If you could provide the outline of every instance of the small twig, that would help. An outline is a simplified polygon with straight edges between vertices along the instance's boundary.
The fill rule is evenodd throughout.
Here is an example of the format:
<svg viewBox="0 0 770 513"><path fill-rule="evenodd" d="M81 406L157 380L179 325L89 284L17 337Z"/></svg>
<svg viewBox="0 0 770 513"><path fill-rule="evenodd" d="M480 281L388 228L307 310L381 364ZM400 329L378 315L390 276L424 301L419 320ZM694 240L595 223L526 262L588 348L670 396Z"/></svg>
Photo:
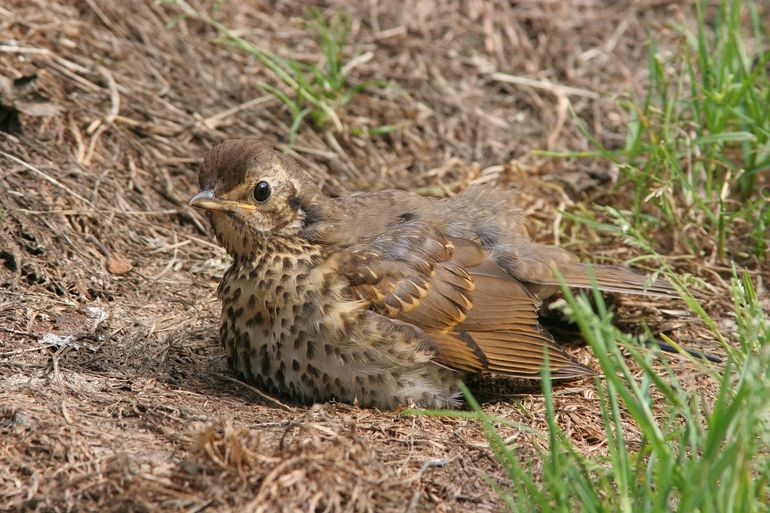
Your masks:
<svg viewBox="0 0 770 513"><path fill-rule="evenodd" d="M175 250L178 248L185 246L193 242L189 239L184 241L175 243L170 245L166 245L162 247L157 248L148 252L147 254L154 254L174 249ZM176 239L176 232L174 232L174 236Z"/></svg>
<svg viewBox="0 0 770 513"><path fill-rule="evenodd" d="M210 129L215 129L221 121L231 116L248 109L275 101L277 99L271 95L266 95L250 100L203 119L202 121L205 126Z"/></svg>
<svg viewBox="0 0 770 513"><path fill-rule="evenodd" d="M15 330L15 329L4 327L0 327L0 331L1 330L7 333L32 338L37 338L37 335L34 334L26 331Z"/></svg>
<svg viewBox="0 0 770 513"><path fill-rule="evenodd" d="M567 96L579 96L597 100L600 96L595 92L588 90L554 83L547 80L539 80L502 73L497 72L491 74L488 78L501 82L509 83L526 87L546 90L555 94L559 94Z"/></svg>
<svg viewBox="0 0 770 513"><path fill-rule="evenodd" d="M54 379L58 386L63 397L62 402L62 413L68 424L72 423L66 410L64 402L65 391L59 368L59 357L70 348L66 345L62 345L52 356L52 370L54 375Z"/></svg>
<svg viewBox="0 0 770 513"><path fill-rule="evenodd" d="M355 57L348 61L340 70L340 74L346 78L355 67L368 62L371 61L375 54L369 51Z"/></svg>
<svg viewBox="0 0 770 513"><path fill-rule="evenodd" d="M92 134L83 162L84 166L89 166L92 158L96 150L97 143L102 135L107 129L107 125L104 124L102 119L97 119L92 125L87 128L87 133Z"/></svg>
<svg viewBox="0 0 770 513"><path fill-rule="evenodd" d="M171 259L167 263L165 267L161 270L153 280L157 282L157 281L172 269L174 265L177 261L178 249L178 240L176 231L172 231L174 242L171 246L173 249L173 253Z"/></svg>
<svg viewBox="0 0 770 513"><path fill-rule="evenodd" d="M44 48L24 47L17 46L11 45L0 45L0 52L5 53L29 54L32 55L52 55L52 52L49 50Z"/></svg>
<svg viewBox="0 0 770 513"><path fill-rule="evenodd" d="M88 210L69 209L49 210L34 210L19 208L11 208L12 211L33 215L55 215L76 216L78 215L89 216L101 214L121 216L119 215L134 216L163 215L175 215L184 213L183 211L176 209L137 211L104 210L100 209Z"/></svg>
<svg viewBox="0 0 770 513"><path fill-rule="evenodd" d="M120 96L117 84L111 72L105 66L98 66L97 69L102 75L104 77L110 92L111 106L109 111L105 117L105 121L108 123L113 123L118 115L120 110Z"/></svg>
<svg viewBox="0 0 770 513"><path fill-rule="evenodd" d="M42 171L28 163L18 158L3 151L0 151L0 155L1 155L35 173L54 185L64 190L76 198L82 201L94 209L95 207L91 202L56 179L48 175Z"/></svg>
<svg viewBox="0 0 770 513"><path fill-rule="evenodd" d="M71 70L64 64L63 60L54 56L53 60L50 63L53 68L56 69L65 76L88 91L102 91L103 88L84 78Z"/></svg>
<svg viewBox="0 0 770 513"><path fill-rule="evenodd" d="M77 149L75 153L77 162L81 165L84 161L86 149L82 134L75 120L75 116L69 116L68 122L70 131L73 135L75 139Z"/></svg>
<svg viewBox="0 0 770 513"><path fill-rule="evenodd" d="M110 28L113 33L118 33L113 22L104 12L93 0L86 0L86 1L96 15L106 26Z"/></svg>
<svg viewBox="0 0 770 513"><path fill-rule="evenodd" d="M0 353L0 357L8 357L33 352L35 352L47 349L52 346L46 345L41 345L39 346L33 347L19 350Z"/></svg>
<svg viewBox="0 0 770 513"><path fill-rule="evenodd" d="M557 114L557 118L552 129L550 131L547 137L546 146L547 150L552 150L555 146L563 129L566 120L570 102L566 95L559 91L555 91L554 93L557 98L557 106L556 110Z"/></svg>
<svg viewBox="0 0 770 513"><path fill-rule="evenodd" d="M192 236L188 234L182 233L182 236L187 238L204 246L220 251L223 249L219 246L203 239Z"/></svg>
<svg viewBox="0 0 770 513"><path fill-rule="evenodd" d="M108 247L98 240L95 236L91 234L86 237L86 241L87 240L93 243L98 247L100 251L105 257L109 258L111 252Z"/></svg>

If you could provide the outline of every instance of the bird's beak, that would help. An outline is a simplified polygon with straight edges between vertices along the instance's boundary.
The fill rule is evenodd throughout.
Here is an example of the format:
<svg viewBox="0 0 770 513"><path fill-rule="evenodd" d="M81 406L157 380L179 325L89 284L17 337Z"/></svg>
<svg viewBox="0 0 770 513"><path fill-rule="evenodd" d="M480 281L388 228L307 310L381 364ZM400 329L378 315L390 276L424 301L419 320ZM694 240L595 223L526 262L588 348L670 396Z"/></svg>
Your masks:
<svg viewBox="0 0 770 513"><path fill-rule="evenodd" d="M226 210L226 203L216 198L214 194L213 190L203 190L192 197L189 201L189 205L198 208L210 210Z"/></svg>
<svg viewBox="0 0 770 513"><path fill-rule="evenodd" d="M240 210L255 210L256 206L245 203L217 198L212 190L203 190L191 198L188 203L191 206L212 211L219 211L234 212Z"/></svg>

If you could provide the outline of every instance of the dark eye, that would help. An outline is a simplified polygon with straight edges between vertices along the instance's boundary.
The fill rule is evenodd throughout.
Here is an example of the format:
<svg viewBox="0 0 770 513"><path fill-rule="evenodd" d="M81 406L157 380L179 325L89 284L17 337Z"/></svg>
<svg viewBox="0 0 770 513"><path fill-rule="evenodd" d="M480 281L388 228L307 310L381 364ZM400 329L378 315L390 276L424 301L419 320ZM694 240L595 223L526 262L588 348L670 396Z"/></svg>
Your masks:
<svg viewBox="0 0 770 513"><path fill-rule="evenodd" d="M254 197L256 201L260 202L264 202L269 198L271 193L271 189L269 183L265 181L261 181L256 184L254 191Z"/></svg>

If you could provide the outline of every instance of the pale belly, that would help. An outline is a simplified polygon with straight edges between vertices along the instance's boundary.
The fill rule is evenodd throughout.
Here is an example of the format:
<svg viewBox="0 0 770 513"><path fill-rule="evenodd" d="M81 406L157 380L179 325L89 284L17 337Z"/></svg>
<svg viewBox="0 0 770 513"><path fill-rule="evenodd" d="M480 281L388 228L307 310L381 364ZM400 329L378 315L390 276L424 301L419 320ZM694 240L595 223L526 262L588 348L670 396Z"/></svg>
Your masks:
<svg viewBox="0 0 770 513"><path fill-rule="evenodd" d="M221 336L230 366L246 380L270 392L277 393L303 403L333 400L383 408L411 405L434 408L456 406L458 396L456 382L460 375L433 362L432 353L403 331L393 328L389 319L365 310L355 301L342 301L333 287L297 287L294 279L282 279L277 283L264 276L256 276L253 269L250 273L231 273L223 287L223 302ZM311 274L308 279L324 279ZM254 295L243 292L254 289ZM263 286L254 287L255 281Z"/></svg>

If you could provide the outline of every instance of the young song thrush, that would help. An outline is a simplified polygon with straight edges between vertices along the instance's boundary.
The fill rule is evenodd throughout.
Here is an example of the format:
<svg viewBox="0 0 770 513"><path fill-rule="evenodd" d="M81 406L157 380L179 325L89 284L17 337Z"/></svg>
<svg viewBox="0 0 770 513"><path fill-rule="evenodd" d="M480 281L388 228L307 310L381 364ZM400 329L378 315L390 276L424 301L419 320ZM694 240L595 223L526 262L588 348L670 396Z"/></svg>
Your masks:
<svg viewBox="0 0 770 513"><path fill-rule="evenodd" d="M531 242L514 193L489 186L471 187L453 198L433 199L398 190L353 194L336 198L326 197L293 160L254 138L225 141L210 151L200 171L201 191L190 200L190 205L207 210L217 238L234 260L218 288L223 303L220 335L231 367L253 384L304 402L335 399L383 408L412 403L427 408L455 406L458 401L457 381L466 373L488 372L519 378L539 378L547 347L551 376L560 379L588 376L593 371L572 360L537 322L540 300L559 290L555 267L571 287L591 287L588 268L564 249ZM659 280L647 285L646 277L620 267L592 265L593 278L600 289L615 292L672 294L671 286Z"/></svg>

